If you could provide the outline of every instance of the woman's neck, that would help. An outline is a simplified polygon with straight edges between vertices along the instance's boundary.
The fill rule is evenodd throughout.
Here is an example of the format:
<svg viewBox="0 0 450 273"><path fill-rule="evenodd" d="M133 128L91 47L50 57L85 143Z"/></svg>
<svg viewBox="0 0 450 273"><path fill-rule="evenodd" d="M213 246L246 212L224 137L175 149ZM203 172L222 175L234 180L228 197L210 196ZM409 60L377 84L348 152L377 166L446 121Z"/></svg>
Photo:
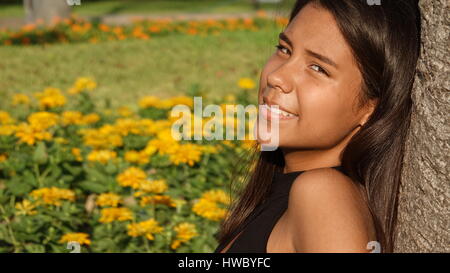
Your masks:
<svg viewBox="0 0 450 273"><path fill-rule="evenodd" d="M288 148L281 148L284 158L285 162L284 173L288 172L309 170L313 169L337 166L341 165L341 154L354 134L360 129L357 126L352 132L348 134L345 138L336 145L328 149L316 149L312 150Z"/></svg>

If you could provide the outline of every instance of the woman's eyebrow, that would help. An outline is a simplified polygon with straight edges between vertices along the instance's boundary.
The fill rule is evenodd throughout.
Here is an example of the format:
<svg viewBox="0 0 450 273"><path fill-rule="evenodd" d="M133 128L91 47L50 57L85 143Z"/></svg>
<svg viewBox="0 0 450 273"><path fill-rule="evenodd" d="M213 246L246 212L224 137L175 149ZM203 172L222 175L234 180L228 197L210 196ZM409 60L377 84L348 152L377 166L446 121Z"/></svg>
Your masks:
<svg viewBox="0 0 450 273"><path fill-rule="evenodd" d="M283 32L282 32L280 33L279 34L279 39L280 39L284 41L291 47L293 47L293 43L292 42L287 35Z"/></svg>
<svg viewBox="0 0 450 273"><path fill-rule="evenodd" d="M310 50L306 49L307 54L324 62L338 69L338 67L336 63L327 57L318 53L314 52Z"/></svg>
<svg viewBox="0 0 450 273"><path fill-rule="evenodd" d="M324 62L336 68L337 70L338 66L334 61L333 61L329 58L325 56L315 52L308 49L305 50L307 54ZM286 42L289 46L293 48L293 43L289 38L284 32L280 32L282 33L279 33L279 39L280 39Z"/></svg>

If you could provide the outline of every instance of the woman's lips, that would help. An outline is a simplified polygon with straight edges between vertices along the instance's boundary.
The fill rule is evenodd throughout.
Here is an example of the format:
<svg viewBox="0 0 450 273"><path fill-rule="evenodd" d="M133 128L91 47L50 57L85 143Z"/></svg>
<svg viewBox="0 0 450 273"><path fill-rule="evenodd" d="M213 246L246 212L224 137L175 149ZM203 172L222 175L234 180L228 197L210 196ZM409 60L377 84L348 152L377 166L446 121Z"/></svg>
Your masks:
<svg viewBox="0 0 450 273"><path fill-rule="evenodd" d="M291 113L286 112L278 108L272 107L266 104L262 104L264 105L260 105L260 108L262 116L267 120L277 119L280 120L285 120L298 119L299 116Z"/></svg>

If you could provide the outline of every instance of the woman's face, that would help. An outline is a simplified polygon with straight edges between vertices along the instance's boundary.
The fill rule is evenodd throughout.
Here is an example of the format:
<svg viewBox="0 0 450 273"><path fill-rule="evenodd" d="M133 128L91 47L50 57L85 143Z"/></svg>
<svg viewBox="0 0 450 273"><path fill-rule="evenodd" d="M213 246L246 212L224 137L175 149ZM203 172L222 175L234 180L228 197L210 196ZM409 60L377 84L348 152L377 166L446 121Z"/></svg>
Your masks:
<svg viewBox="0 0 450 273"><path fill-rule="evenodd" d="M279 147L322 149L333 147L341 141L360 124L365 122L369 113L366 107L357 110L358 94L361 88L362 77L350 48L345 41L332 15L327 11L319 7L307 4L295 17L280 36L279 44L282 48L276 50L267 62L261 73L258 100L258 104L278 105L280 109L285 110L296 116L279 120ZM271 124L270 118L267 124Z"/></svg>

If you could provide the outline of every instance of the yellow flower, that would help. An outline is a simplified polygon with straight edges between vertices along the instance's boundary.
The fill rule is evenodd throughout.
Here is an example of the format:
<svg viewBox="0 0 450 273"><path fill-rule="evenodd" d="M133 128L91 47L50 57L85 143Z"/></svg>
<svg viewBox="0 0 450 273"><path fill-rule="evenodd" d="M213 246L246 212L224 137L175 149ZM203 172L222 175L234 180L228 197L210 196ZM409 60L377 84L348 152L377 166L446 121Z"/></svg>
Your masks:
<svg viewBox="0 0 450 273"><path fill-rule="evenodd" d="M138 151L130 150L132 151L127 151L125 154L125 160L129 162L134 163L145 164L149 162L149 158L148 154L145 150L143 151Z"/></svg>
<svg viewBox="0 0 450 273"><path fill-rule="evenodd" d="M114 126L115 126L117 132L121 134L122 136L126 136L130 134L140 134L141 131L139 121L134 119L126 118L119 118L121 119L117 119Z"/></svg>
<svg viewBox="0 0 450 273"><path fill-rule="evenodd" d="M125 160L129 162L134 163L139 162L139 152L134 150L130 150L132 151L127 151L124 156Z"/></svg>
<svg viewBox="0 0 450 273"><path fill-rule="evenodd" d="M85 233L67 233L61 237L61 239L57 242L62 243L67 243L72 241L76 241L77 242L81 245L90 245L91 243L90 238L89 240L89 235Z"/></svg>
<svg viewBox="0 0 450 273"><path fill-rule="evenodd" d="M161 99L157 105L155 105L155 107L161 109L165 109L170 108L172 104L171 99Z"/></svg>
<svg viewBox="0 0 450 273"><path fill-rule="evenodd" d="M18 215L34 215L38 212L35 210L34 209L35 207L37 207L28 200L23 200L22 202L14 204Z"/></svg>
<svg viewBox="0 0 450 273"><path fill-rule="evenodd" d="M65 125L69 125L74 124L76 125L83 124L83 114L79 111L66 111L62 113L62 124Z"/></svg>
<svg viewBox="0 0 450 273"><path fill-rule="evenodd" d="M75 199L75 194L72 190L68 189L64 189L55 187L51 187L49 188L42 188L34 190L30 193L30 196L34 198L39 202L43 201L45 205L46 204L58 206L62 205L61 204L61 200L65 200L74 201Z"/></svg>
<svg viewBox="0 0 450 273"><path fill-rule="evenodd" d="M238 86L243 89L251 89L255 88L255 83L252 79L248 78L241 78L238 82Z"/></svg>
<svg viewBox="0 0 450 273"><path fill-rule="evenodd" d="M140 122L143 127L143 129L147 136L148 135L153 135L158 133L162 131L162 130L169 129L169 131L172 125L172 122L168 120L158 120L154 121L150 120L147 119L146 121L145 119Z"/></svg>
<svg viewBox="0 0 450 273"><path fill-rule="evenodd" d="M131 220L133 219L133 215L130 209L124 207L118 208L112 207L114 208L103 208L101 211L101 218L98 220L102 223L109 223L115 221L124 221Z"/></svg>
<svg viewBox="0 0 450 273"><path fill-rule="evenodd" d="M148 142L146 146L141 152L150 157L152 155L158 150L158 148L152 145Z"/></svg>
<svg viewBox="0 0 450 273"><path fill-rule="evenodd" d="M97 83L92 79L87 77L81 77L83 78L78 78L76 82L75 83L75 87L79 89L93 90L94 89L97 87Z"/></svg>
<svg viewBox="0 0 450 273"><path fill-rule="evenodd" d="M58 124L59 118L57 114L49 112L43 111L39 112L36 112L29 115L27 119L28 122L35 127L40 129L43 130L47 129Z"/></svg>
<svg viewBox="0 0 450 273"><path fill-rule="evenodd" d="M7 154L0 154L0 163L6 161L7 159Z"/></svg>
<svg viewBox="0 0 450 273"><path fill-rule="evenodd" d="M222 220L225 216L227 211L223 208L219 208L216 203L206 199L201 199L196 203L195 203L192 209L195 213L201 216L210 220L217 221Z"/></svg>
<svg viewBox="0 0 450 273"><path fill-rule="evenodd" d="M196 162L200 161L202 153L202 149L200 145L193 144L191 143L186 143L188 144L174 145L172 149L168 151L170 161L174 163L175 165L179 165L181 163L185 163L189 165L189 166L193 166Z"/></svg>
<svg viewBox="0 0 450 273"><path fill-rule="evenodd" d="M123 140L121 135L117 131L115 127L109 124L107 124L97 129L82 129L78 132L83 135L84 144L98 149L101 148L109 148L121 146L123 145Z"/></svg>
<svg viewBox="0 0 450 273"><path fill-rule="evenodd" d="M152 139L148 141L147 144L146 149L145 147L144 151L154 152L153 153L158 150L159 152L159 154L166 154L168 150L172 149L175 144L158 139Z"/></svg>
<svg viewBox="0 0 450 273"><path fill-rule="evenodd" d="M157 150L162 155L166 154L175 153L177 150L179 145L177 141L173 138L171 134L170 129L163 129L158 133L157 134L157 138L149 140L147 143L146 148L143 149L145 153L150 155L156 152Z"/></svg>
<svg viewBox="0 0 450 273"><path fill-rule="evenodd" d="M167 128L167 129L160 130L157 134L157 138L164 141L169 142L177 142L176 138L175 137L177 136L173 136L171 128Z"/></svg>
<svg viewBox="0 0 450 273"><path fill-rule="evenodd" d="M182 96L175 96L177 97L172 97L170 100L171 104L171 108L172 107L176 105L183 104L181 105L186 105L192 108L194 102L192 97Z"/></svg>
<svg viewBox="0 0 450 273"><path fill-rule="evenodd" d="M17 126L13 125L0 125L0 135L10 135L14 134L17 128Z"/></svg>
<svg viewBox="0 0 450 273"><path fill-rule="evenodd" d="M72 94L77 94L85 90L89 90L90 91L96 88L97 87L97 83L92 79L88 77L81 77L77 79L74 85L74 86L69 89L68 93L74 95Z"/></svg>
<svg viewBox="0 0 450 273"><path fill-rule="evenodd" d="M51 140L52 138L52 134L42 129L42 126L25 123L22 123L16 127L15 128L15 136L20 139L19 140L20 143L26 143L29 145L33 145L39 140Z"/></svg>
<svg viewBox="0 0 450 273"><path fill-rule="evenodd" d="M219 202L225 204L230 204L230 200L229 195L224 192L223 190L218 189L214 189L203 193L202 198L209 200L213 202Z"/></svg>
<svg viewBox="0 0 450 273"><path fill-rule="evenodd" d="M94 113L88 114L83 116L83 114L79 111L64 111L62 115L62 124L65 125L75 124L76 125L82 125L91 124L96 122L101 119L100 118L98 114Z"/></svg>
<svg viewBox="0 0 450 273"><path fill-rule="evenodd" d="M14 119L12 118L8 112L4 111L0 111L0 124L1 124L5 125L14 123Z"/></svg>
<svg viewBox="0 0 450 273"><path fill-rule="evenodd" d="M165 180L164 179L160 179L158 180L145 180L141 181L138 187L138 189L146 193L162 193L168 190L168 186Z"/></svg>
<svg viewBox="0 0 450 273"><path fill-rule="evenodd" d="M125 106L121 106L123 107L119 107L118 110L119 115L123 117L128 117L133 115L133 112L129 107Z"/></svg>
<svg viewBox="0 0 450 273"><path fill-rule="evenodd" d="M14 105L23 104L28 105L30 103L30 99L27 95L23 94L14 94L12 101L13 106Z"/></svg>
<svg viewBox="0 0 450 273"><path fill-rule="evenodd" d="M145 96L140 99L138 103L141 108L144 108L155 107L160 103L160 99L158 97L154 96Z"/></svg>
<svg viewBox="0 0 450 273"><path fill-rule="evenodd" d="M95 150L91 152L88 155L87 159L90 161L97 161L103 164L107 163L108 161L116 158L117 157L117 153L115 151L107 150Z"/></svg>
<svg viewBox="0 0 450 273"><path fill-rule="evenodd" d="M83 159L81 155L81 149L77 148L72 148L71 151L72 155L74 156L77 161L82 161Z"/></svg>
<svg viewBox="0 0 450 273"><path fill-rule="evenodd" d="M45 130L57 124L58 122L59 116L56 114L48 112L36 112L29 115L27 119L29 123L22 123L15 128L15 134L17 138L19 138L20 142L24 142L29 145L33 145L37 140L51 140L52 136L50 132L46 131Z"/></svg>
<svg viewBox="0 0 450 273"><path fill-rule="evenodd" d="M154 106L157 108L162 109L166 109L172 107L173 103L171 98L167 98L169 99L161 99L157 105Z"/></svg>
<svg viewBox="0 0 450 273"><path fill-rule="evenodd" d="M224 101L230 103L235 103L236 101L236 97L232 94L230 94L224 97Z"/></svg>
<svg viewBox="0 0 450 273"><path fill-rule="evenodd" d="M121 198L120 196L114 193L104 193L100 194L96 201L96 204L100 206L106 206L117 207L121 202L122 204Z"/></svg>
<svg viewBox="0 0 450 273"><path fill-rule="evenodd" d="M158 123L159 123L163 120L160 120L154 121L150 119L145 118L137 121L137 122L139 125L140 131L140 135L149 136L154 134L154 131L151 130L153 129L155 122Z"/></svg>
<svg viewBox="0 0 450 273"><path fill-rule="evenodd" d="M151 218L148 220L136 223L128 224L127 227L128 231L128 235L132 237L144 236L149 240L153 240L154 238L153 234L157 233L161 233L164 230L155 219Z"/></svg>
<svg viewBox="0 0 450 273"><path fill-rule="evenodd" d="M146 180L146 175L144 171L138 168L134 167L129 167L123 172L118 175L117 178L118 183L122 186L125 187L129 186L135 189L139 188L141 183Z"/></svg>
<svg viewBox="0 0 450 273"><path fill-rule="evenodd" d="M140 201L140 205L143 207L149 204L160 204L165 205L171 207L175 207L177 206L173 199L169 196L165 195L156 195L152 196L143 196Z"/></svg>
<svg viewBox="0 0 450 273"><path fill-rule="evenodd" d="M176 238L172 243L170 248L175 249L179 247L181 243L184 243L188 241L192 238L199 235L197 232L196 227L193 223L183 222L174 227L174 229L177 233Z"/></svg>
<svg viewBox="0 0 450 273"><path fill-rule="evenodd" d="M68 142L70 141L65 138L61 137L57 137L53 139L55 140L54 141L57 143L61 144L65 144L70 143Z"/></svg>
<svg viewBox="0 0 450 273"><path fill-rule="evenodd" d="M91 114L84 115L82 118L81 124L90 124L95 123L100 120L100 116L98 114L94 113L89 113Z"/></svg>
<svg viewBox="0 0 450 273"><path fill-rule="evenodd" d="M50 108L60 106L62 106L66 104L66 99L62 94L60 90L61 89L55 88L50 87L45 89L43 90L45 91L41 92L35 93L35 96L38 98L40 107L43 108Z"/></svg>
<svg viewBox="0 0 450 273"><path fill-rule="evenodd" d="M220 190L211 190L204 193L200 199L193 205L192 209L196 214L213 221L218 221L222 219L226 216L227 210L218 206L218 203L226 204L230 204L230 199L224 191Z"/></svg>

